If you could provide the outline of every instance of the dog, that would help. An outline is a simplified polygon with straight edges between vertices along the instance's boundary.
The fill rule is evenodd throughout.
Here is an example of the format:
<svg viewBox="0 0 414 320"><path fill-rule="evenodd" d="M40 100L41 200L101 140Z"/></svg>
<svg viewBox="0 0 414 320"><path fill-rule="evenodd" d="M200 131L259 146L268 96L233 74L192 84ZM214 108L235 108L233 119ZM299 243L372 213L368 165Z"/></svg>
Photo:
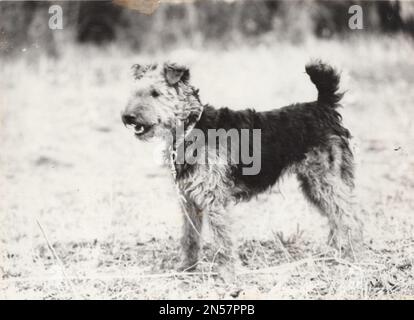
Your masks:
<svg viewBox="0 0 414 320"><path fill-rule="evenodd" d="M248 200L273 186L284 173L296 174L305 198L317 208L321 214L327 217L330 229L328 242L346 255L351 256L362 242L362 224L351 208L351 199L354 186L354 170L353 155L349 145L351 134L342 124L342 118L338 110L343 93L339 92L340 75L333 67L318 60L306 65L305 70L318 91L317 101L295 104L263 112L257 112L252 109L235 111L226 107L217 108L201 102L198 89L191 85L189 68L175 63L136 65L132 67L135 84L132 94L122 115L122 122L133 129L136 137L143 141L162 136L167 142L166 155L171 164L175 182L183 199L182 203L185 215L182 240L183 258L179 270L191 271L197 266L203 222L203 215L207 217L217 248L214 260L218 266L219 273L234 273L234 257L229 218L225 208L231 203ZM260 130L260 171L256 174L243 174L243 165L231 162L225 153L230 147L204 146L200 152L207 161L203 163L188 163L185 156L194 156L194 151L187 147L195 138L186 139L195 131L207 134L212 129L234 130L238 132ZM184 148L184 159L177 161L177 151ZM249 151L255 147L249 142Z"/></svg>

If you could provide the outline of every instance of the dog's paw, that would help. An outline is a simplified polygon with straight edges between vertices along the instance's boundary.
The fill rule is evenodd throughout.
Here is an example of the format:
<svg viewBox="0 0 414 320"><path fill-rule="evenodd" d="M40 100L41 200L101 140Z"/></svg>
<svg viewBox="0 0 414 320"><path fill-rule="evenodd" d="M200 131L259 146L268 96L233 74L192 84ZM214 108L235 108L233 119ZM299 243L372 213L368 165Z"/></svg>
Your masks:
<svg viewBox="0 0 414 320"><path fill-rule="evenodd" d="M332 246L339 252L341 258L348 259L352 261L360 261L363 257L364 246L362 238L358 235L349 232L347 233L340 233L332 237L329 241Z"/></svg>
<svg viewBox="0 0 414 320"><path fill-rule="evenodd" d="M194 271L197 267L198 262L197 261L193 262L190 262L186 260L183 260L179 265L176 270L178 271L176 272L190 272Z"/></svg>
<svg viewBox="0 0 414 320"><path fill-rule="evenodd" d="M221 265L217 267L217 279L221 280L223 283L228 284L232 284L235 282L236 278L236 274L235 269L233 264L229 264L227 265Z"/></svg>

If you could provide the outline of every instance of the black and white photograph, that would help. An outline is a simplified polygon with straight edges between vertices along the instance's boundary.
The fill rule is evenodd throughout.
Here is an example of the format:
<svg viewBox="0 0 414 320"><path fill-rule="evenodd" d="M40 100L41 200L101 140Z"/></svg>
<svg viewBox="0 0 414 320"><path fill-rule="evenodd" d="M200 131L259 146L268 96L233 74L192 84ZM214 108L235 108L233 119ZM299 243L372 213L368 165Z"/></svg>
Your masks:
<svg viewBox="0 0 414 320"><path fill-rule="evenodd" d="M200 311L207 315L255 315L253 300L414 300L414 0L122 0L0 1L0 300L187 300L237 301L241 304L205 306L202 310L167 304L157 310L158 315L190 317Z"/></svg>

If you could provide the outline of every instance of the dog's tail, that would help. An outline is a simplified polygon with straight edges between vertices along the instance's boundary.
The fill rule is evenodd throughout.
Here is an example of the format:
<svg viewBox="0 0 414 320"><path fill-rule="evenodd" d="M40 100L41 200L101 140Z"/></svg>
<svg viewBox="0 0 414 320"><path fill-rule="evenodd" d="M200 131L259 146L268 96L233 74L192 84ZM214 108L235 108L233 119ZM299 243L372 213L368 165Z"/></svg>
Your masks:
<svg viewBox="0 0 414 320"><path fill-rule="evenodd" d="M334 68L329 65L322 62L323 61L317 60L319 61L314 61L306 65L305 69L311 80L314 84L318 91L318 103L324 104L333 107L337 107L339 102L343 96L343 93L338 92L339 88L340 76Z"/></svg>

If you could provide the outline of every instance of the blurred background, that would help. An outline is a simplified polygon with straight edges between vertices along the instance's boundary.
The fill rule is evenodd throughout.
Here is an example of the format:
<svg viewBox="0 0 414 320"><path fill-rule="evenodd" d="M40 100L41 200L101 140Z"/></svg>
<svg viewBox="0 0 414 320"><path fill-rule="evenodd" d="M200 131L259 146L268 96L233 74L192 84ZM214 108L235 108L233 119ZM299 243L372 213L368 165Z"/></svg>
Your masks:
<svg viewBox="0 0 414 320"><path fill-rule="evenodd" d="M118 0L108 1L0 1L0 297L53 299L60 298L241 298L350 298L381 299L414 297L414 90L414 1L181 1ZM356 166L355 211L364 222L366 250L362 261L344 262L326 243L328 228L326 219L304 200L294 177L287 177L267 193L231 209L239 271L237 286L243 290L234 295L211 277L210 236L206 228L206 250L200 257L200 276L171 276L178 262L182 217L168 168L159 165L156 157L157 143L140 143L121 123L120 114L126 103L132 81L130 67L135 63L174 61L190 66L192 84L199 88L202 102L239 109L252 107L260 111L316 99L316 90L304 72L304 66L312 58L321 58L341 70L341 89L346 92L341 112L345 126L351 130ZM363 9L363 29L349 29L349 8L356 3ZM63 30L49 29L50 5L62 6Z"/></svg>
<svg viewBox="0 0 414 320"><path fill-rule="evenodd" d="M238 1L234 0L220 1L207 0L199 1L185 0L187 1L162 0L160 4L152 0L119 0L110 1L1 1L0 8L0 54L9 55L24 48L33 48L39 50L45 50L50 54L58 56L62 43L92 44L101 45L115 42L123 47L142 52L150 52L156 50L165 50L177 44L200 47L214 45L225 47L240 43L256 44L266 42L284 41L299 42L310 36L321 38L346 38L352 30L348 26L349 14L347 9L356 4L363 8L364 33L387 34L404 33L410 36L414 36L414 1L385 0L381 1L358 1L304 0L286 1L258 0ZM62 31L51 30L45 22L51 17L47 9L54 4L61 4L64 14L64 27Z"/></svg>

